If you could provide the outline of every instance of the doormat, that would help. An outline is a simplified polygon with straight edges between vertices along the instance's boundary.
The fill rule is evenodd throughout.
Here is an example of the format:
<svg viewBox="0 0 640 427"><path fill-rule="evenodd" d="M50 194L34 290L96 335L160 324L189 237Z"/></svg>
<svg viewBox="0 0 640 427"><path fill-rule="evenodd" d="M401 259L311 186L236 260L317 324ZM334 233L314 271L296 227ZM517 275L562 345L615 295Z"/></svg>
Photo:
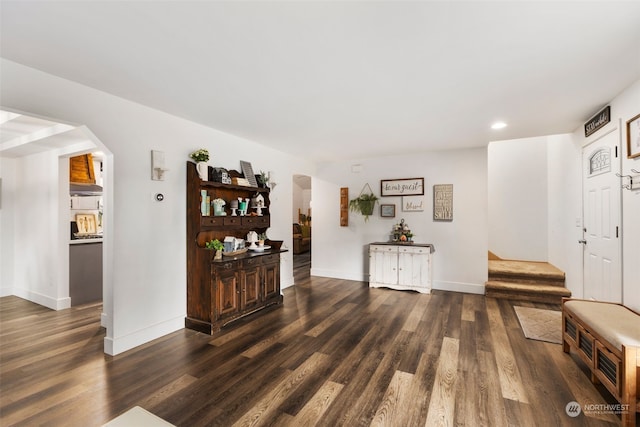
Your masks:
<svg viewBox="0 0 640 427"><path fill-rule="evenodd" d="M554 343L558 344L562 344L562 315L561 311L534 308L519 306L514 306L515 311L519 321L525 337L529 339Z"/></svg>

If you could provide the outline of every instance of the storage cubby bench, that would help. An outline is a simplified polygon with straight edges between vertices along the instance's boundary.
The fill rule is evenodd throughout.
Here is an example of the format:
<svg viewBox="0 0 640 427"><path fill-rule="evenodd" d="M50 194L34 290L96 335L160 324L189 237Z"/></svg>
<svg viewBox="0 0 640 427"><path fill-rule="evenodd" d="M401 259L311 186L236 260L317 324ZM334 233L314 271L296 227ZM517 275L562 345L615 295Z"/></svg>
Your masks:
<svg viewBox="0 0 640 427"><path fill-rule="evenodd" d="M562 302L562 319L563 351L569 353L572 347L576 353L590 368L592 382L601 382L622 405L622 425L626 427L636 426L636 412L640 407L637 400L640 389L640 314L620 304L564 298Z"/></svg>

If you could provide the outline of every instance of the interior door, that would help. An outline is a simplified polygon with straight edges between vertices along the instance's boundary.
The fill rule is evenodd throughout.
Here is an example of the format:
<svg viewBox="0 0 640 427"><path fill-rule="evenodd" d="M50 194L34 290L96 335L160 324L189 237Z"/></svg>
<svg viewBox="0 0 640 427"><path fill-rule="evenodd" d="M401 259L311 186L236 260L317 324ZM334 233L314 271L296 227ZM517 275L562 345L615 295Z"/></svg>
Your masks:
<svg viewBox="0 0 640 427"><path fill-rule="evenodd" d="M620 225L621 227L621 188L620 179L615 175L620 172L619 145L618 131L611 131L583 149L583 241L583 256L584 298L622 303Z"/></svg>

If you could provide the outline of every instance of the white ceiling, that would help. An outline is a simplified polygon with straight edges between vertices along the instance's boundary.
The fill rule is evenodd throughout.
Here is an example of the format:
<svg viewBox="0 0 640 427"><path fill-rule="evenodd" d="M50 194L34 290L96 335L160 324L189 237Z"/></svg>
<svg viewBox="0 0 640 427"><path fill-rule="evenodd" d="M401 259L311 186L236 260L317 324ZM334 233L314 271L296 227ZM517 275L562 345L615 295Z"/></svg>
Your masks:
<svg viewBox="0 0 640 427"><path fill-rule="evenodd" d="M3 0L0 4L0 54L4 58L108 92L208 126L286 151L318 160L348 159L432 150L484 146L490 141L570 132L579 127L608 102L640 77L640 2L591 1L547 2L502 1L378 2L353 1L223 2L216 1L172 2L137 1L44 2ZM490 123L500 118L510 125L499 132L489 129Z"/></svg>

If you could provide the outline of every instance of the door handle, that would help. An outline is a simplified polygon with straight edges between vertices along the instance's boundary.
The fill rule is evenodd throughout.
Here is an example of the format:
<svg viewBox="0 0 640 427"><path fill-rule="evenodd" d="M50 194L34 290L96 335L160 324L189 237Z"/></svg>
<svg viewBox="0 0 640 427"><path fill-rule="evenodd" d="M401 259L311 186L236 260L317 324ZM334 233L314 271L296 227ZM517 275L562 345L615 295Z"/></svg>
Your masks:
<svg viewBox="0 0 640 427"><path fill-rule="evenodd" d="M585 245L587 244L587 241L585 240L580 240L577 242Z"/></svg>

